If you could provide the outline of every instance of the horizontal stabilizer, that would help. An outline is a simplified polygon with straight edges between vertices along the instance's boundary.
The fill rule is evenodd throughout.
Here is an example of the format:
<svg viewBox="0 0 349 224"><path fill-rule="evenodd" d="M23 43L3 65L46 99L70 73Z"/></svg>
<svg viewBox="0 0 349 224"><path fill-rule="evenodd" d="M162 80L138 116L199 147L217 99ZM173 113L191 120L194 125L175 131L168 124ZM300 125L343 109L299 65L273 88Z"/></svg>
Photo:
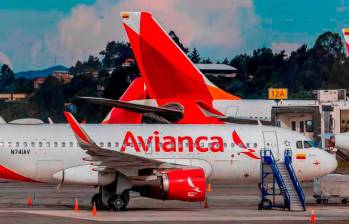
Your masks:
<svg viewBox="0 0 349 224"><path fill-rule="evenodd" d="M122 101L103 98L93 97L79 97L79 98L91 103L93 103L106 106L116 107L120 108L134 112L143 114L146 113L154 113L163 117L170 120L175 120L179 119L183 117L183 111L175 108L156 107L127 102L122 102Z"/></svg>

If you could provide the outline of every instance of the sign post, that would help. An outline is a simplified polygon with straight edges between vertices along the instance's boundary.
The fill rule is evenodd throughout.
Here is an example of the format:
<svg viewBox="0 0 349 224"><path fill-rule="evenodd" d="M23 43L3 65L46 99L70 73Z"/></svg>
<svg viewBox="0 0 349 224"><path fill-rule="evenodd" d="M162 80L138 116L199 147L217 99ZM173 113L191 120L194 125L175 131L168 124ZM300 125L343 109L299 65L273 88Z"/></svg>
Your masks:
<svg viewBox="0 0 349 224"><path fill-rule="evenodd" d="M269 88L268 91L268 99L270 100L275 100L277 107L280 100L288 99L288 89L286 88ZM279 119L278 116L275 116L274 119L275 125L277 125Z"/></svg>
<svg viewBox="0 0 349 224"><path fill-rule="evenodd" d="M268 91L268 99L272 100L276 100L277 105L280 100L288 99L288 89L286 88L269 88Z"/></svg>

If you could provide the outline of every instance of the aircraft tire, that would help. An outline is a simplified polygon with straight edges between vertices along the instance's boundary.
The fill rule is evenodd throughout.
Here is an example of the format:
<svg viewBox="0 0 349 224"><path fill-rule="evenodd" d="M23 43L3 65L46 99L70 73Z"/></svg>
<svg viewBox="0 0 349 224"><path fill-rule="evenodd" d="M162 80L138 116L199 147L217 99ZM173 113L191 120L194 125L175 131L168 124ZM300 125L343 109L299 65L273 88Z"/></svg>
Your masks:
<svg viewBox="0 0 349 224"><path fill-rule="evenodd" d="M126 191L119 195L115 195L111 196L108 200L108 205L109 209L116 211L122 211L126 210L127 204L128 206L129 198L129 193Z"/></svg>

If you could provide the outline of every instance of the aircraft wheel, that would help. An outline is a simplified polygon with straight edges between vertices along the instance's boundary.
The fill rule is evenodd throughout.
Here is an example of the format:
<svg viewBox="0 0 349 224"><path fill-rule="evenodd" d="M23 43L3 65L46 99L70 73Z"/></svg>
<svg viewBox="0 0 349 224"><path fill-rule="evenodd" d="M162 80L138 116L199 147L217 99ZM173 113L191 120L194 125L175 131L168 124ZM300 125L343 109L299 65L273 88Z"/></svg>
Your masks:
<svg viewBox="0 0 349 224"><path fill-rule="evenodd" d="M265 199L259 203L258 208L260 210L270 210L272 207L272 203L269 199Z"/></svg>
<svg viewBox="0 0 349 224"><path fill-rule="evenodd" d="M109 198L108 203L108 207L113 210L115 211L119 211L126 210L126 208L128 204L129 200L129 194L128 192L124 192L120 195L114 195Z"/></svg>
<svg viewBox="0 0 349 224"><path fill-rule="evenodd" d="M106 206L105 206L102 200L102 194L100 193L95 194L92 198L91 201L92 207L94 203L95 204L97 209L105 209L108 207Z"/></svg>

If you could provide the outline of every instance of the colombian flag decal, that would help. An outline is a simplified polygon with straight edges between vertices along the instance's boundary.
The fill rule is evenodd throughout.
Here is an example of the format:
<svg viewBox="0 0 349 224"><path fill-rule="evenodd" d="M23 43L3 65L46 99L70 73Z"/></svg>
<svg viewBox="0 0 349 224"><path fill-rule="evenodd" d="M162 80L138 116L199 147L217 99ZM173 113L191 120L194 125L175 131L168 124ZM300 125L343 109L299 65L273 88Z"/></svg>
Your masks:
<svg viewBox="0 0 349 224"><path fill-rule="evenodd" d="M302 153L297 153L296 155L296 159L305 160L306 158L306 154Z"/></svg>

